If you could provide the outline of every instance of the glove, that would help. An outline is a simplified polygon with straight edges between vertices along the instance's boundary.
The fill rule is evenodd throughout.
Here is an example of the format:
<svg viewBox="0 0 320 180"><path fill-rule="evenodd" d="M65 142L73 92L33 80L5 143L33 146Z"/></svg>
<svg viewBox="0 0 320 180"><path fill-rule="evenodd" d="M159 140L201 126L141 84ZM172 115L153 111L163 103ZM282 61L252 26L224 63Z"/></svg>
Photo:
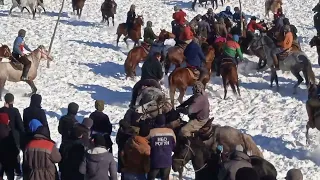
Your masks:
<svg viewBox="0 0 320 180"><path fill-rule="evenodd" d="M178 113L188 114L188 109L184 107L178 107L177 110Z"/></svg>

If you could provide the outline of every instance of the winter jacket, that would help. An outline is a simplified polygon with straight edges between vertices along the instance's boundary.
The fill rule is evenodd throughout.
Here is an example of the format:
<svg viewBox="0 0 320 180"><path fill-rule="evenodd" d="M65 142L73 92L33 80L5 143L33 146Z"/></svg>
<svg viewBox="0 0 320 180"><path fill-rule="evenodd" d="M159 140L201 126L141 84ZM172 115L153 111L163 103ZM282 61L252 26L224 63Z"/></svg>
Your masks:
<svg viewBox="0 0 320 180"><path fill-rule="evenodd" d="M93 121L93 126L91 127L91 131L93 131L104 134L105 133L111 135L112 129L112 123L111 125L110 120L108 116L109 115L107 115L101 111L99 111L97 110L90 114L89 119L90 117Z"/></svg>
<svg viewBox="0 0 320 180"><path fill-rule="evenodd" d="M227 41L225 45L223 47L223 52L227 55L231 57L235 58L235 57L238 53L238 57L239 55L240 59L243 59L243 55L241 51L240 45L236 42L232 40L228 40L230 41Z"/></svg>
<svg viewBox="0 0 320 180"><path fill-rule="evenodd" d="M148 58L144 63L141 69L141 80L149 79L153 79L157 81L160 81L163 77L163 72L161 64L155 57L150 57L152 58Z"/></svg>
<svg viewBox="0 0 320 180"><path fill-rule="evenodd" d="M61 173L61 180L84 180L84 175L79 172L79 168L83 160L83 158L85 154L85 147L80 138L76 140L71 140L59 149L60 152L62 157L62 161L59 164L59 169Z"/></svg>
<svg viewBox="0 0 320 180"><path fill-rule="evenodd" d="M284 40L278 43L279 47L280 45L282 49L285 50L286 50L292 47L293 40L293 36L292 32L287 32L285 35L285 36Z"/></svg>
<svg viewBox="0 0 320 180"><path fill-rule="evenodd" d="M214 32L216 35L217 36L225 37L226 39L228 32L229 31L227 31L225 23L223 23L215 22L214 25Z"/></svg>
<svg viewBox="0 0 320 180"><path fill-rule="evenodd" d="M151 27L146 27L144 30L144 42L149 43L147 44L151 44L153 43L156 38L157 40L157 35L155 35L155 34Z"/></svg>
<svg viewBox="0 0 320 180"><path fill-rule="evenodd" d="M220 18L221 17L223 17L227 18L232 19L233 15L231 11L226 10L219 13Z"/></svg>
<svg viewBox="0 0 320 180"><path fill-rule="evenodd" d="M193 33L190 26L186 26L186 28L185 26L180 34L179 39L179 40L184 41L193 39L194 37Z"/></svg>
<svg viewBox="0 0 320 180"><path fill-rule="evenodd" d="M240 16L240 12L238 13L234 13L232 18L234 22L240 22L241 20ZM242 21L245 21L245 15L246 14L242 13L242 17L244 20Z"/></svg>
<svg viewBox="0 0 320 180"><path fill-rule="evenodd" d="M211 32L211 29L209 23L203 20L199 22L198 23L198 35L202 37L207 38L209 33Z"/></svg>
<svg viewBox="0 0 320 180"><path fill-rule="evenodd" d="M59 121L58 131L62 136L62 142L66 140L70 137L70 133L75 124L78 123L76 119L75 120L75 115L69 113L69 114L62 116Z"/></svg>
<svg viewBox="0 0 320 180"><path fill-rule="evenodd" d="M192 96L187 100L177 107L188 107L188 114L190 119L196 119L200 121L203 120L208 120L210 111L209 108L210 107L208 99L208 95L205 93L199 95L197 94Z"/></svg>
<svg viewBox="0 0 320 180"><path fill-rule="evenodd" d="M36 134L32 140L27 144L26 149L24 153L23 172L24 179L33 180L56 180L59 178L56 169L55 163L57 163L61 160L61 156L58 150L55 145L55 142L40 134Z"/></svg>
<svg viewBox="0 0 320 180"><path fill-rule="evenodd" d="M101 147L95 147L94 149L88 150L82 163L81 164L79 169L80 173L84 174L86 180L117 180L117 165L112 154L108 152L105 148ZM108 174L108 173L110 173L110 178Z"/></svg>
<svg viewBox="0 0 320 180"><path fill-rule="evenodd" d="M193 41L186 46L186 47L184 51L184 56L186 57L186 61L188 65L196 67L201 67L204 62L205 64L205 56L200 46Z"/></svg>
<svg viewBox="0 0 320 180"><path fill-rule="evenodd" d="M254 20L250 20L249 24L247 26L247 31L253 32L254 34L255 30L262 30L265 28L260 24L256 23L256 21Z"/></svg>
<svg viewBox="0 0 320 180"><path fill-rule="evenodd" d="M275 29L279 32L283 26L284 25L283 21L284 17L282 16L280 17L277 19L276 18L274 25L275 23Z"/></svg>
<svg viewBox="0 0 320 180"><path fill-rule="evenodd" d="M10 106L9 108L5 107L0 108L0 113L7 113L9 117L10 120L9 125L12 134L16 145L19 149L22 142L23 145L25 131L23 125L23 124L19 110L11 105Z"/></svg>
<svg viewBox="0 0 320 180"><path fill-rule="evenodd" d="M151 169L166 168L171 167L172 163L172 153L176 143L176 138L174 133L172 129L166 128L155 128L150 131L150 133L148 137L150 142L151 150L151 156L150 154L151 162Z"/></svg>
<svg viewBox="0 0 320 180"><path fill-rule="evenodd" d="M185 16L186 18L186 13L184 11L180 10L177 12L173 13L172 19L173 18L176 22L177 24L182 25L186 22Z"/></svg>
<svg viewBox="0 0 320 180"><path fill-rule="evenodd" d="M87 147L91 147L90 138L90 129L84 125L80 123L76 123L73 127L73 129L77 129L82 132L82 136L81 140L83 144Z"/></svg>
<svg viewBox="0 0 320 180"><path fill-rule="evenodd" d="M44 127L48 128L48 132L50 132L46 116L45 112L41 107L41 103L42 99L40 95L33 95L31 99L30 106L23 111L23 122L25 130L27 134L30 134L31 132L29 128L29 124L32 119L36 119L39 120Z"/></svg>
<svg viewBox="0 0 320 180"><path fill-rule="evenodd" d="M164 56L164 52L163 52L165 47L164 42L154 41L156 42L152 42L151 45L149 52L147 56L147 59L150 58L157 52L161 53L162 56Z"/></svg>
<svg viewBox="0 0 320 180"><path fill-rule="evenodd" d="M148 140L146 138L139 136L135 136L131 138L126 142L123 152L121 154L121 159L124 166L123 167L122 172L137 174L145 174L149 172L150 168L150 151L151 151Z"/></svg>
<svg viewBox="0 0 320 180"><path fill-rule="evenodd" d="M136 15L135 11L128 11L127 16L127 18L126 23L129 24L133 24L135 19Z"/></svg>
<svg viewBox="0 0 320 180"><path fill-rule="evenodd" d="M17 37L16 38L13 44L13 52L11 53L16 54L20 54L18 55L22 56L24 47L26 50L31 52L32 50L25 44L24 39L24 38L19 36Z"/></svg>
<svg viewBox="0 0 320 180"><path fill-rule="evenodd" d="M313 19L314 21L314 25L318 30L320 27L320 12L319 12L315 14Z"/></svg>
<svg viewBox="0 0 320 180"><path fill-rule="evenodd" d="M226 178L223 180L236 180L235 177L237 170L244 167L248 167L252 168L252 166L250 162L250 157L244 153L242 152L235 152L230 155L230 160L224 163L223 166L223 168L220 173L219 171L219 176ZM224 178L220 178L222 179Z"/></svg>

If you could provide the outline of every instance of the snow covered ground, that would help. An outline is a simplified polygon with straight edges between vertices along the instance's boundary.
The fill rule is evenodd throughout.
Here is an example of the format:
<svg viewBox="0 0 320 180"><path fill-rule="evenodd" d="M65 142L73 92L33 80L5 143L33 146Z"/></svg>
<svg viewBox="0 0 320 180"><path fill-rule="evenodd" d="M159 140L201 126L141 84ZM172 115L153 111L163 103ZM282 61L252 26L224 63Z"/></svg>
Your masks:
<svg viewBox="0 0 320 180"><path fill-rule="evenodd" d="M71 14L71 1L66 2L61 21L52 50L55 60L51 65L50 69L46 69L46 63L42 63L38 71L39 75L35 82L39 92L43 97L42 107L46 110L53 139L60 144L60 136L57 131L58 121L61 115L65 114L68 103L75 102L80 105L79 120L88 115L94 110L94 99L103 99L106 103L105 111L109 116L113 124L113 139L115 139L118 122L123 116L128 106L131 95L131 89L137 80L125 80L123 64L128 50L122 41L117 49L115 45L116 37L115 33L117 25L125 21L127 11L133 2L136 6L136 13L143 14L145 22L149 20L153 22L155 32L159 33L161 27L171 31L170 23L174 4L180 6L187 12L189 20L196 15L205 13L206 9L196 6L196 12L190 10L191 3L186 0L170 0L136 1L124 0L118 1L118 13L115 18L116 26L112 27L100 23L101 19L100 7L103 1L86 0L81 21ZM253 136L255 141L261 148L266 159L275 165L279 173L278 178L283 179L287 171L292 168L301 168L306 180L320 180L320 160L317 148L320 139L317 131L311 130L312 145L305 147L305 128L307 117L304 104L307 96L306 85L298 87L298 95L292 95L292 87L296 80L292 75L279 73L281 90L277 92L269 87L269 71L259 72L252 70L254 63L249 65L240 67L240 73L242 100L237 100L232 97L226 100L222 100L223 89L219 78L213 78L209 87L211 110L211 116L215 116L215 122L224 125L230 125L244 131ZM11 47L19 29L23 28L27 30L26 41L33 50L39 45L49 46L50 41L62 0L44 0L48 12L46 15L36 16L36 20L32 20L31 15L18 13L16 9L12 16L7 16L11 5L11 0L5 0L5 5L0 7L0 43L9 45ZM316 32L313 26L312 18L313 14L311 10L317 2L316 0L286 0L283 5L286 16L290 19L291 23L297 26L299 38L302 44L302 48L312 61L314 70L318 77L318 70L316 50L309 47L308 43ZM15 105L21 111L29 105L29 98L23 97L24 93L30 91L28 86L24 83L12 83L8 82L5 88L16 96ZM264 0L243 0L243 9L246 14L264 18ZM194 178L192 170L186 171L185 177ZM238 5L238 1L227 2L232 8ZM248 57L251 61L256 61L256 57ZM226 7L219 7L218 12ZM115 144L114 153L118 149ZM189 90L188 96L192 94ZM130 48L134 45L130 43Z"/></svg>

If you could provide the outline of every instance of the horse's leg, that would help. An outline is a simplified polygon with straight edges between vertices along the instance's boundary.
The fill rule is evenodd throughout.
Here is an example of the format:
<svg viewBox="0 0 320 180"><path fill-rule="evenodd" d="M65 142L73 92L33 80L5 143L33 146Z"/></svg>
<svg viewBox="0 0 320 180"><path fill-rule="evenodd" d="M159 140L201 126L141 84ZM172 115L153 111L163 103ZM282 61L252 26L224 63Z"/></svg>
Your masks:
<svg viewBox="0 0 320 180"><path fill-rule="evenodd" d="M26 94L26 96L30 96L36 93L37 91L37 89L33 81L32 80L29 80L25 82L31 87L32 92L30 94Z"/></svg>
<svg viewBox="0 0 320 180"><path fill-rule="evenodd" d="M172 106L173 108L174 106L174 97L176 89L176 87L172 82L170 83L169 84L169 93ZM169 81L173 81L171 79L174 77L169 77Z"/></svg>
<svg viewBox="0 0 320 180"><path fill-rule="evenodd" d="M218 0L213 0L215 1L216 9L218 9Z"/></svg>
<svg viewBox="0 0 320 180"><path fill-rule="evenodd" d="M306 144L309 145L310 144L309 135L309 131L310 127L307 123L306 128Z"/></svg>
<svg viewBox="0 0 320 180"><path fill-rule="evenodd" d="M177 88L179 89L179 95L178 100L180 104L182 104L184 95L185 95L186 89L186 87L181 87Z"/></svg>
<svg viewBox="0 0 320 180"><path fill-rule="evenodd" d="M118 46L119 40L121 36L121 34L117 34L117 48Z"/></svg>
<svg viewBox="0 0 320 180"><path fill-rule="evenodd" d="M239 98L240 97L241 97L239 85L239 81L237 79L236 86Z"/></svg>
<svg viewBox="0 0 320 180"><path fill-rule="evenodd" d="M112 22L114 27L114 14L112 17Z"/></svg>
<svg viewBox="0 0 320 180"><path fill-rule="evenodd" d="M223 5L224 7L224 3L223 0L221 0L222 7Z"/></svg>
<svg viewBox="0 0 320 180"><path fill-rule="evenodd" d="M128 37L127 36L123 39L127 46L128 49L129 47L128 42L127 41Z"/></svg>
<svg viewBox="0 0 320 180"><path fill-rule="evenodd" d="M224 91L224 101L226 99L227 93L227 81L226 77L222 76L223 83Z"/></svg>
<svg viewBox="0 0 320 180"><path fill-rule="evenodd" d="M297 88L303 81L303 79L299 73L299 70L294 68L292 68L291 71L294 76L298 79L298 82L294 85L293 89L294 87L293 94L296 94L297 90Z"/></svg>
<svg viewBox="0 0 320 180"><path fill-rule="evenodd" d="M7 79L0 79L0 99L2 102L2 92L3 92L6 80Z"/></svg>
<svg viewBox="0 0 320 180"><path fill-rule="evenodd" d="M34 8L30 7L32 11L33 19L35 19L35 16L36 12Z"/></svg>
<svg viewBox="0 0 320 180"><path fill-rule="evenodd" d="M273 83L275 79L276 75L277 77L276 70L273 68L271 68L271 74L270 85L271 89L273 87Z"/></svg>
<svg viewBox="0 0 320 180"><path fill-rule="evenodd" d="M107 24L109 27L109 17L106 18Z"/></svg>
<svg viewBox="0 0 320 180"><path fill-rule="evenodd" d="M320 46L316 46L317 50L318 58L318 64L320 67Z"/></svg>

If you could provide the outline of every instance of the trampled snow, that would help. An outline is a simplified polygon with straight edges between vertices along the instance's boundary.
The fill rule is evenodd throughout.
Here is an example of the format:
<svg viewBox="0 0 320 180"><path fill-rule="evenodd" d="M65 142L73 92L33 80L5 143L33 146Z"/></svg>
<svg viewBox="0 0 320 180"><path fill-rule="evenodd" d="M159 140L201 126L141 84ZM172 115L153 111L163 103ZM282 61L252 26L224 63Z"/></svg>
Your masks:
<svg viewBox="0 0 320 180"><path fill-rule="evenodd" d="M118 49L116 45L116 28L119 23L125 22L127 12L133 2L136 6L136 12L143 15L145 22L149 20L153 22L153 29L158 35L161 27L171 31L171 18L174 4L180 6L187 12L189 21L196 15L205 13L207 9L196 6L196 13L190 9L192 3L185 0L169 0L135 1L125 0L117 1L118 7L115 21L117 26L111 27L100 23L101 19L100 7L103 1L86 0L81 20L71 14L71 1L67 1L65 5L52 50L54 61L47 70L45 61L41 63L35 83L39 92L43 97L42 105L46 112L53 138L60 145L60 136L57 130L58 120L61 115L65 114L68 103L75 102L80 105L79 120L89 115L94 110L94 100L101 99L106 101L105 111L109 116L114 126L112 139L114 140L118 126L118 122L123 116L128 107L132 88L139 77L134 80L125 80L124 69L123 65L128 51L121 38ZM297 96L292 94L292 88L296 80L292 74L279 72L281 88L279 92L269 88L270 71L258 72L254 70L256 63L247 63L239 67L242 99L237 100L229 90L229 99L222 100L223 91L220 78L213 77L207 91L210 95L211 115L215 117L215 123L233 126L251 135L262 150L265 158L275 165L279 173L278 179L284 178L287 171L292 168L301 168L306 180L316 180L320 178L319 158L320 150L316 150L319 143L319 133L315 130L310 130L312 145L306 147L305 138L305 127L307 120L307 114L305 108L305 102L307 98L306 85L300 85ZM20 14L16 8L12 16L8 16L8 11L11 6L11 0L5 0L5 5L0 7L0 43L9 45L11 47L19 29L23 28L27 30L26 42L33 50L39 45L49 46L50 41L62 0L44 0L47 14L37 15L34 21L29 13ZM286 15L292 24L296 25L302 48L312 61L314 71L318 76L317 54L315 48L311 49L308 43L316 33L313 27L313 14L311 10L318 1L314 0L299 1L295 0L285 0L283 7ZM16 83L7 82L5 89L15 95L15 106L19 108L20 112L29 105L30 99L22 95L30 90L27 84L22 82ZM242 5L244 11L248 16L253 15L264 19L264 0L243 0ZM194 174L190 165L184 174L184 178L193 178ZM226 2L232 8L238 5L238 1ZM256 62L258 58L246 56L249 60ZM114 152L117 161L117 148L115 143ZM220 7L215 12L222 10L226 7ZM141 71L138 66L137 70L139 76ZM130 49L134 45L130 40ZM190 89L186 95L191 96Z"/></svg>

